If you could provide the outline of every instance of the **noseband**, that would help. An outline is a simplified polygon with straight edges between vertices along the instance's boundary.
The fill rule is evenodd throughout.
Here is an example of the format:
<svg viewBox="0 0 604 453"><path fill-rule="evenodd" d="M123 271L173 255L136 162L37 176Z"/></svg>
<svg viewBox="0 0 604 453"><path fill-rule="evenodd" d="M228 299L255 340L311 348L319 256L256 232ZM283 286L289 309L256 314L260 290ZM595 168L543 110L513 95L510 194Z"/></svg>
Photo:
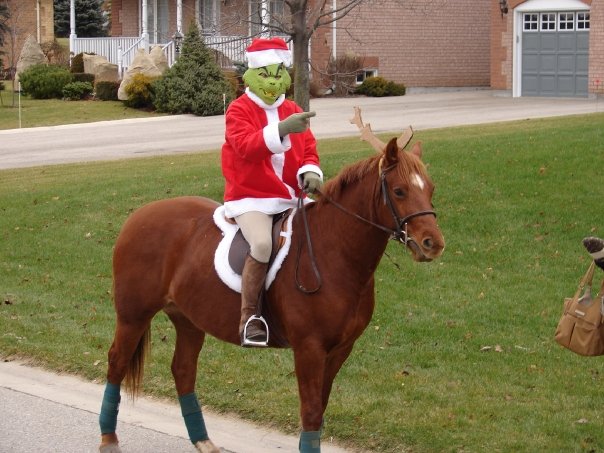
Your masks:
<svg viewBox="0 0 604 453"><path fill-rule="evenodd" d="M403 244L412 246L416 252L422 253L418 243L407 233L407 225L410 220L416 217L427 215L432 215L436 218L436 212L432 210L424 210L413 213L401 218L390 196L388 185L386 178L386 173L395 167L396 163L382 170L380 174L381 189L383 194L384 202L388 207L393 217L395 224L395 229L391 230L366 220L368 222L379 228L383 229L391 233L391 239L396 240L403 243Z"/></svg>

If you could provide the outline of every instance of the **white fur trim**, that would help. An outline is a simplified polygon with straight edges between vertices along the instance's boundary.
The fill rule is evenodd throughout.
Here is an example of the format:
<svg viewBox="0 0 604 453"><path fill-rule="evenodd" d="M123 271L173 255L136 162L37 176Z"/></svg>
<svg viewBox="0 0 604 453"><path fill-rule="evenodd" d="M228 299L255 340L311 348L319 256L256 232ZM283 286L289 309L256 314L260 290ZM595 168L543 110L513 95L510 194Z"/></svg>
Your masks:
<svg viewBox="0 0 604 453"><path fill-rule="evenodd" d="M302 175L306 172L310 171L316 173L320 176L321 180L323 180L323 173L319 167L313 164L306 164L308 165L304 165L298 170L297 175L299 186L299 188L303 188L302 183L303 185L303 180Z"/></svg>
<svg viewBox="0 0 604 453"><path fill-rule="evenodd" d="M260 51L246 52L248 63L248 67L254 69L276 64L283 63L286 67L290 67L292 64L292 56L290 50L280 49L267 49Z"/></svg>
<svg viewBox="0 0 604 453"><path fill-rule="evenodd" d="M285 136L282 142L279 135L278 126L279 122L269 122L269 124L263 128L263 135L265 143L268 149L275 154L282 153L289 150L291 147L291 141L288 134Z"/></svg>
<svg viewBox="0 0 604 453"><path fill-rule="evenodd" d="M594 260L598 260L599 259L604 258L604 249L601 250L597 252L591 253L591 255Z"/></svg>
<svg viewBox="0 0 604 453"><path fill-rule="evenodd" d="M223 238L218 245L215 252L214 261L215 270L222 281L231 289L241 294L241 275L237 274L231 267L228 260L228 255L231 244L235 235L239 229L239 225L228 222L225 217L225 206L219 206L214 212L213 217L215 224L219 227L223 234ZM279 234L286 239L283 245L279 250L268 272L265 286L267 290L270 287L289 252L291 243L293 219L297 209L293 209L286 221L286 229Z"/></svg>

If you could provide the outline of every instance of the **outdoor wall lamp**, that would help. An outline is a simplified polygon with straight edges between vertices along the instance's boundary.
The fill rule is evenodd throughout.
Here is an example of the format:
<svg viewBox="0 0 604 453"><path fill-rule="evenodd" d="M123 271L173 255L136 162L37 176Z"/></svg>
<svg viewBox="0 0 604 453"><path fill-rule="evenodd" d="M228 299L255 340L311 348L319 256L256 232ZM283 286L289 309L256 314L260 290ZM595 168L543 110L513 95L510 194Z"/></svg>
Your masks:
<svg viewBox="0 0 604 453"><path fill-rule="evenodd" d="M177 30L172 37L173 43L174 41L175 54L176 58L178 58L180 54L181 46L184 36L181 32Z"/></svg>
<svg viewBox="0 0 604 453"><path fill-rule="evenodd" d="M499 5L501 13L502 19L503 17L503 15L508 13L508 7L507 0L499 0Z"/></svg>

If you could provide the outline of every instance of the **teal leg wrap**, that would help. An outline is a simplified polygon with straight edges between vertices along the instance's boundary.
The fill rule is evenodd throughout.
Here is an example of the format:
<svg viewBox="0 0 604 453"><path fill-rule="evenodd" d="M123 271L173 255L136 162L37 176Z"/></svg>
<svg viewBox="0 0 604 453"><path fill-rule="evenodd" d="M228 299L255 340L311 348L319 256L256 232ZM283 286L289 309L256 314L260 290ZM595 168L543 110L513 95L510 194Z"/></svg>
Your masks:
<svg viewBox="0 0 604 453"><path fill-rule="evenodd" d="M178 397L181 408L181 410L190 439L193 444L199 441L209 440L202 412L195 392Z"/></svg>
<svg viewBox="0 0 604 453"><path fill-rule="evenodd" d="M321 431L303 431L300 436L299 447L299 453L320 453L321 449L320 444Z"/></svg>
<svg viewBox="0 0 604 453"><path fill-rule="evenodd" d="M100 429L102 434L115 433L116 429L118 412L119 412L119 406L121 398L120 395L120 385L115 385L108 382L107 381L104 393L99 420Z"/></svg>

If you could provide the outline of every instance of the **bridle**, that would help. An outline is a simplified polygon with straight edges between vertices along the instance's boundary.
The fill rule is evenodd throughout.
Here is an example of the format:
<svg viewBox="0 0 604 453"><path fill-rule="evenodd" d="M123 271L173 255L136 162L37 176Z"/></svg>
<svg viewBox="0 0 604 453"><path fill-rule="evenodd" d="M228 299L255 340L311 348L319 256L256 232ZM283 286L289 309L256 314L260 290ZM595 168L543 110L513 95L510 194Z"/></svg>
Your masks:
<svg viewBox="0 0 604 453"><path fill-rule="evenodd" d="M393 217L395 225L394 229L381 225L363 217L358 214L351 211L339 203L323 193L318 188L315 192L319 194L327 201L343 212L363 222L390 234L390 239L398 241L411 248L418 254L424 255L417 241L407 232L407 224L414 218L426 215L430 215L437 216L435 211L431 210L424 210L415 212L401 218L390 196L386 175L391 170L397 166L397 164L390 165L384 169L381 168L382 161L380 161L380 185L384 202L388 207ZM318 291L321 286L321 278L315 261L306 215L306 211L303 206L303 196L301 194L298 200L298 208L301 210L306 233L307 244L313 269L318 282L317 287L311 290L306 289L299 283L298 276L298 266L296 266L296 280L298 289L306 293L311 294ZM300 246L298 250L298 265L300 256L302 242L300 242Z"/></svg>

